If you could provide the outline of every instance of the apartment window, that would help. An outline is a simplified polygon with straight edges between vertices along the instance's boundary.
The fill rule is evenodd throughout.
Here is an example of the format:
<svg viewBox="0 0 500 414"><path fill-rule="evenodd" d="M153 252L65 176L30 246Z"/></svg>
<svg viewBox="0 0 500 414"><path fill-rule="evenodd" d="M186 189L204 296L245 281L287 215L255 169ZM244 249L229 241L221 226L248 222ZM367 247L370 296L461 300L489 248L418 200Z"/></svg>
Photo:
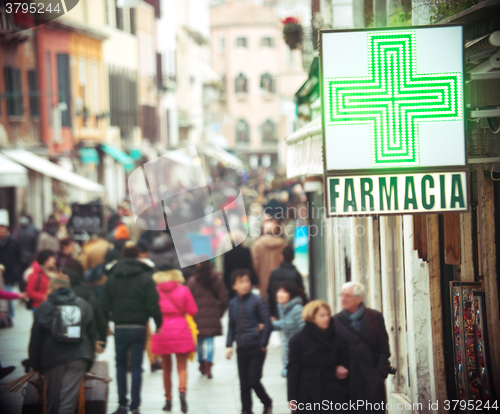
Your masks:
<svg viewBox="0 0 500 414"><path fill-rule="evenodd" d="M224 36L220 36L222 37L219 37L219 52L224 54L226 45L225 43L225 39L226 40Z"/></svg>
<svg viewBox="0 0 500 414"><path fill-rule="evenodd" d="M57 74L58 84L59 98L59 102L66 102L66 109L63 111L61 111L61 122L62 126L71 126L70 109L70 90L69 67L69 54L57 54Z"/></svg>
<svg viewBox="0 0 500 414"><path fill-rule="evenodd" d="M247 48L248 44L247 39L246 37L237 37L236 40L236 47L241 48Z"/></svg>
<svg viewBox="0 0 500 414"><path fill-rule="evenodd" d="M274 38L270 37L262 37L261 40L261 47L275 48L274 47Z"/></svg>
<svg viewBox="0 0 500 414"><path fill-rule="evenodd" d="M245 120L241 119L236 123L236 142L239 143L249 143L250 139L249 134L249 126L248 124Z"/></svg>
<svg viewBox="0 0 500 414"><path fill-rule="evenodd" d="M116 24L116 28L122 30L124 29L123 14L123 10L121 7L117 7L115 2L115 14Z"/></svg>
<svg viewBox="0 0 500 414"><path fill-rule="evenodd" d="M129 12L130 12L129 16L130 18L129 23L130 21L130 33L134 35L136 34L135 19L135 9L131 8L130 8Z"/></svg>
<svg viewBox="0 0 500 414"><path fill-rule="evenodd" d="M269 120L266 120L262 125L261 129L262 133L262 142L265 143L274 143L277 141L276 130L276 126L273 121Z"/></svg>
<svg viewBox="0 0 500 414"><path fill-rule="evenodd" d="M235 92L238 93L247 93L248 91L248 81L244 74L241 73L236 77L235 82Z"/></svg>
<svg viewBox="0 0 500 414"><path fill-rule="evenodd" d="M37 117L40 115L39 106L39 96L35 95L38 90L37 74L35 70L28 70L28 78L30 94L30 109L31 117Z"/></svg>
<svg viewBox="0 0 500 414"><path fill-rule="evenodd" d="M221 76L221 86L219 92L220 99L225 99L226 95L226 78L225 74Z"/></svg>
<svg viewBox="0 0 500 414"><path fill-rule="evenodd" d="M21 81L21 70L15 67L5 66L4 69L4 73L5 89L6 93L10 95L7 99L7 114L10 116L23 116L22 88Z"/></svg>
<svg viewBox="0 0 500 414"><path fill-rule="evenodd" d="M268 73L264 73L261 77L260 84L260 88L264 91L270 93L274 93L275 91L275 82L272 76Z"/></svg>
<svg viewBox="0 0 500 414"><path fill-rule="evenodd" d="M110 125L120 127L122 138L130 138L135 127L139 125L138 117L137 96L137 73L121 68L111 67L109 71L110 115Z"/></svg>

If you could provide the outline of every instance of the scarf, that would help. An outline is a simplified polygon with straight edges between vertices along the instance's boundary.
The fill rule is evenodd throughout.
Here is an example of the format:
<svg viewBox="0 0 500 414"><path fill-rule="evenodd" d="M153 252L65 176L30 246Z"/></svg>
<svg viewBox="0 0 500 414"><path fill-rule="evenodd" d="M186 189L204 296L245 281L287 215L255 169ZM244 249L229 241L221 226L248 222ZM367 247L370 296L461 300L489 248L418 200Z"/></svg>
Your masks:
<svg viewBox="0 0 500 414"><path fill-rule="evenodd" d="M362 301L357 311L353 313L350 313L344 310L343 312L344 314L347 318L349 322L349 325L353 328L358 332L360 331L361 323L361 319L363 315L365 307L363 302Z"/></svg>

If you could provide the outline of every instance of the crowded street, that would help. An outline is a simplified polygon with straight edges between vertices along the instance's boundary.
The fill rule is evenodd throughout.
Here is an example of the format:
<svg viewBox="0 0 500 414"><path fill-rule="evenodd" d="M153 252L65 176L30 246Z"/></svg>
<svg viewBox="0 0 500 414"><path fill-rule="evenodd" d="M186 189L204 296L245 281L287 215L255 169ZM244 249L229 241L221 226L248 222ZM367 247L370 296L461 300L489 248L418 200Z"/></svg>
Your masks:
<svg viewBox="0 0 500 414"><path fill-rule="evenodd" d="M0 414L307 414L464 414L500 412L500 0L27 0L0 0Z"/></svg>
<svg viewBox="0 0 500 414"><path fill-rule="evenodd" d="M209 380L200 374L195 363L189 363L188 368L188 385L189 389L188 400L191 412L202 414L235 413L239 412L239 389L237 369L235 362L225 360L225 339L220 337L215 340L215 356L213 372L213 379ZM18 303L15 307L16 317L16 326L12 329L0 331L2 365L7 366L12 365L17 366L26 356L32 319L32 313ZM286 391L286 379L281 377L281 350L279 345L270 346L264 369L263 382L266 388L275 401L275 414L283 414L287 412ZM162 412L161 408L163 404L163 388L161 371L152 373L145 359L143 366L144 374L143 379L142 408L145 413L158 414ZM8 414L21 412L23 397L19 392L12 398L2 400L2 413ZM108 404L110 413L118 402L118 394L114 384L116 377L114 369L110 369L109 374L114 381L110 383ZM99 361L107 361L111 368L114 364L113 337L108 340L107 351L97 357ZM0 385L23 375L22 369L18 369L8 379L0 380ZM172 413L182 413L177 401L173 407Z"/></svg>

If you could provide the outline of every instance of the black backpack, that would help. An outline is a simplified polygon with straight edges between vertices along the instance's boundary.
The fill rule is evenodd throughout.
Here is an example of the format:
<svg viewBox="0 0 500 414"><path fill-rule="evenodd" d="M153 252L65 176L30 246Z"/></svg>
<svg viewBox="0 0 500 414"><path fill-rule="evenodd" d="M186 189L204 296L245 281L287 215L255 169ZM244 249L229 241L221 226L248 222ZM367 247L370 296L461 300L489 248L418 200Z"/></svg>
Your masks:
<svg viewBox="0 0 500 414"><path fill-rule="evenodd" d="M83 312L76 302L73 302L61 305L57 305L52 326L52 335L57 341L73 343L80 342L84 336Z"/></svg>

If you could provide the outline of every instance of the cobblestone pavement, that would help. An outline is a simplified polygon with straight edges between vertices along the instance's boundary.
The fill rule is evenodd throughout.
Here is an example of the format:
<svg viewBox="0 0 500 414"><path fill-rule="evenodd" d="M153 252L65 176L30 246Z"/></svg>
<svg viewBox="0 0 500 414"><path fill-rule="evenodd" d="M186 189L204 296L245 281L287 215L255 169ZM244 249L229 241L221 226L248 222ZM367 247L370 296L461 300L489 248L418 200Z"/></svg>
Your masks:
<svg viewBox="0 0 500 414"><path fill-rule="evenodd" d="M225 359L225 342L224 337L217 337L215 341L215 353L212 380L202 377L198 370L198 362L188 363L188 384L187 399L190 413L201 414L237 414L241 412L241 405L239 395L239 385L235 354L230 361ZM18 367L14 373L3 379L1 383L10 381L24 374L20 361L27 358L27 351L32 320L32 312L26 309L23 305L16 303L15 327L0 330L0 360L3 366L15 365ZM270 344L264 368L263 384L273 400L273 408L274 414L283 414L288 413L286 398L286 380L280 376L282 367L281 362L281 348L276 345ZM148 414L158 414L163 413L164 397L162 371L151 373L146 354L144 356L141 412ZM113 413L118 404L118 398L115 378L114 353L114 344L113 337L109 337L106 352L98 356L98 360L109 361L109 375L113 378L109 389L108 412ZM0 413L21 413L22 395L19 391L17 394L0 395ZM174 397L172 414L181 413L177 392L174 392ZM254 393L254 414L262 413L262 405ZM173 375L173 390L177 389L177 377ZM224 317L224 326L227 321Z"/></svg>

